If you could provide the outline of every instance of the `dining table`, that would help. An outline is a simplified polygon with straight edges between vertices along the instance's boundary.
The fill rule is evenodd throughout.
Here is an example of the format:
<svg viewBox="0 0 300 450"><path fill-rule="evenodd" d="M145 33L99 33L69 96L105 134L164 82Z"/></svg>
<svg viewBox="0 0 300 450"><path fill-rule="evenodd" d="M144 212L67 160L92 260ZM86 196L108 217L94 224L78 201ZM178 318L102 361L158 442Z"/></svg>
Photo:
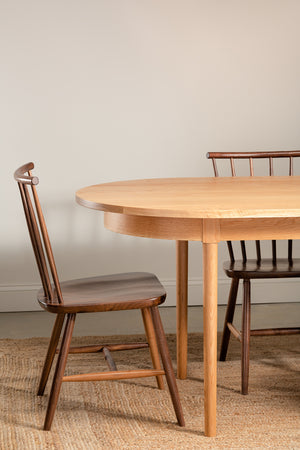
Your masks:
<svg viewBox="0 0 300 450"><path fill-rule="evenodd" d="M177 267L176 271L177 299L176 303L177 313L177 377L183 379L187 376L187 330L188 241L201 241L203 249L203 355L204 381L204 434L211 437L216 435L217 396L217 299L218 277L218 245L220 241L287 239L300 238L300 177L296 176L256 177L241 177L157 178L117 181L84 187L76 191L76 201L83 206L104 212L104 226L111 231L127 235L156 239L176 240L177 254Z"/></svg>

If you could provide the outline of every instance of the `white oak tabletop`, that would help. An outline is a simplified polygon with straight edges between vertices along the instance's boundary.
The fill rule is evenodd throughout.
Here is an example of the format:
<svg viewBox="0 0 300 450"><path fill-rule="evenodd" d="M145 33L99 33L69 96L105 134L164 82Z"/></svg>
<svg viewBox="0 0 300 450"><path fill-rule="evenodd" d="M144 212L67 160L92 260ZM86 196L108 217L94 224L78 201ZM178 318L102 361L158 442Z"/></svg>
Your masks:
<svg viewBox="0 0 300 450"><path fill-rule="evenodd" d="M131 215L159 217L214 218L251 218L284 217L300 217L300 176L272 177L268 177L180 178L171 178L136 180L114 182L90 186L81 189L76 192L76 201L83 206L94 209Z"/></svg>

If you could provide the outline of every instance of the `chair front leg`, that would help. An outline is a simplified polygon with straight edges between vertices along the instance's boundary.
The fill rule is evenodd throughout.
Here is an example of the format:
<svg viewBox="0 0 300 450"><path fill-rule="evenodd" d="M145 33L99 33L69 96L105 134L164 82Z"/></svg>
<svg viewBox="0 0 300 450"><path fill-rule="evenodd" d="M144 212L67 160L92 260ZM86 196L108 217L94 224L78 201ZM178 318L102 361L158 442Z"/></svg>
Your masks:
<svg viewBox="0 0 300 450"><path fill-rule="evenodd" d="M43 396L53 362L60 335L64 320L66 314L58 314L55 321L52 332L51 338L49 344L48 349L43 368L39 386L37 394L39 396Z"/></svg>
<svg viewBox="0 0 300 450"><path fill-rule="evenodd" d="M185 423L182 409L175 377L167 343L162 324L159 312L157 307L151 307L151 313L152 317L155 331L157 339L158 348L160 352L163 366L173 405L178 422L179 426L185 426Z"/></svg>
<svg viewBox="0 0 300 450"><path fill-rule="evenodd" d="M44 430L50 430L54 415L59 395L66 364L68 354L75 322L76 314L68 314L63 337L53 380L44 424Z"/></svg>
<svg viewBox="0 0 300 450"><path fill-rule="evenodd" d="M161 370L161 366L157 344L156 339L154 327L151 315L149 308L146 308L141 310L142 315L144 324L145 332L147 337L147 341L149 345L150 351L153 367L157 370ZM156 377L158 388L160 389L164 389L163 375L159 375Z"/></svg>

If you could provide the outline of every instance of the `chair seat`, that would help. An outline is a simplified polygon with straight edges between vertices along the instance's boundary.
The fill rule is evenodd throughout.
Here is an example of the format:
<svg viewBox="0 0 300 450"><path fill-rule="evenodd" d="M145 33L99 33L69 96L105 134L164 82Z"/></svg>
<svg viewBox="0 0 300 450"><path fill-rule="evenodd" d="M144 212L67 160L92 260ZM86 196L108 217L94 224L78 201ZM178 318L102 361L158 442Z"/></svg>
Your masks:
<svg viewBox="0 0 300 450"><path fill-rule="evenodd" d="M141 272L134 273L125 273L72 280L60 283L63 297L63 304L58 303L57 297L52 303L45 297L43 289L39 290L38 295L38 300L41 306L48 311L58 314L63 313L71 313L103 311L136 309L154 306L158 305L164 302L166 295L165 289L154 274Z"/></svg>
<svg viewBox="0 0 300 450"><path fill-rule="evenodd" d="M287 258L277 259L276 264L275 265L271 259L262 259L259 264L256 259L250 259L245 262L241 260L237 260L232 263L231 261L226 261L223 266L223 268L228 277L244 279L267 278L277 278L300 277L300 259L293 259L293 263L292 266Z"/></svg>

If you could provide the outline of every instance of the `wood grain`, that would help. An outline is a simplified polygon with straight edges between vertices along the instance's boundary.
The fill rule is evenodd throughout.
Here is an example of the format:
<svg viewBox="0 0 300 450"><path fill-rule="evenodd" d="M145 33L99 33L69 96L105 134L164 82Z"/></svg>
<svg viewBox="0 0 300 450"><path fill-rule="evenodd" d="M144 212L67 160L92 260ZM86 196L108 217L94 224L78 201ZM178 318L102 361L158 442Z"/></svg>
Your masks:
<svg viewBox="0 0 300 450"><path fill-rule="evenodd" d="M212 437L216 435L216 394L217 372L217 297L218 281L217 277L218 263L218 245L214 243L203 243L203 281L204 285L203 292L203 318L204 340L204 389L205 403L204 407L205 411L205 434Z"/></svg>
<svg viewBox="0 0 300 450"><path fill-rule="evenodd" d="M69 375L63 377L62 382L71 382L94 381L117 380L125 379L142 378L156 376L165 375L164 370L144 369L135 370L121 371L123 370L115 371L99 372L83 374Z"/></svg>
<svg viewBox="0 0 300 450"><path fill-rule="evenodd" d="M187 356L188 334L188 241L177 241L176 244L176 307L177 347L177 375L179 379L185 379L187 376Z"/></svg>
<svg viewBox="0 0 300 450"><path fill-rule="evenodd" d="M104 226L108 229L117 233L148 238L176 240L185 240L187 235L189 236L189 240L202 240L202 219L188 218L172 218L162 217L140 216L106 212L104 215Z"/></svg>
<svg viewBox="0 0 300 450"><path fill-rule="evenodd" d="M300 217L300 177L281 177L264 177L186 178L156 179L116 182L92 186L81 189L76 193L76 201L83 206L108 212L139 216L186 218L235 218Z"/></svg>

